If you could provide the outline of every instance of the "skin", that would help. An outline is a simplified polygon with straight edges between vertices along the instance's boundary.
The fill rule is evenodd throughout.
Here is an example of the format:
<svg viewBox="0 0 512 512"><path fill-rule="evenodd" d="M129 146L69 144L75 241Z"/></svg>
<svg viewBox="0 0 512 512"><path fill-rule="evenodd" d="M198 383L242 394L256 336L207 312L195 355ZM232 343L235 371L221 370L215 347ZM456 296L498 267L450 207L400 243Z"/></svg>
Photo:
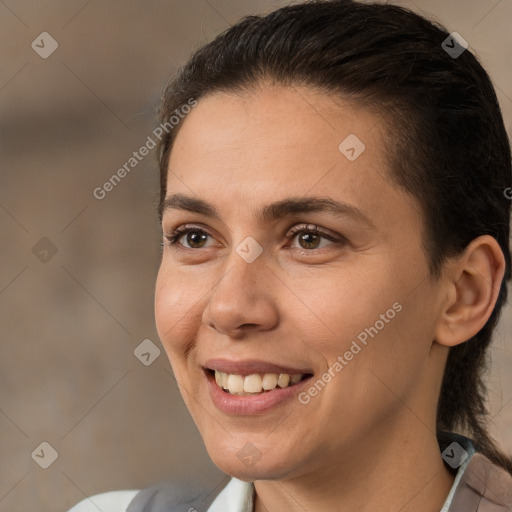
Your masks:
<svg viewBox="0 0 512 512"><path fill-rule="evenodd" d="M222 220L181 209L167 209L162 222L164 237L181 225L190 224L210 234L202 243L183 235L176 246L165 244L156 285L155 310L157 328L185 401L214 463L223 471L242 480L255 482L255 512L280 510L439 511L455 478L443 463L435 435L435 410L448 349L477 333L492 312L504 270L503 255L493 237L478 237L462 254L448 261L439 280L432 280L422 247L423 217L416 200L392 183L386 161L386 121L358 106L305 87L283 87L264 84L248 93L217 93L204 97L181 124L169 161L167 195L180 193L207 200L218 209ZM258 359L312 369L316 380L348 349L359 333L373 325L397 301L403 308L307 405L293 399L263 414L244 417L224 414L213 405L201 366L208 358ZM328 211L297 214L262 223L255 214L266 204L289 197L328 197L357 207L370 222L350 216L336 216ZM338 242L322 238L301 240L301 233L286 237L290 227L311 223L337 236ZM350 134L356 134L367 147L355 161L349 161L337 147ZM248 235L254 238L264 251L249 264L235 250ZM255 446L262 458L249 468L236 454L248 441Z"/></svg>

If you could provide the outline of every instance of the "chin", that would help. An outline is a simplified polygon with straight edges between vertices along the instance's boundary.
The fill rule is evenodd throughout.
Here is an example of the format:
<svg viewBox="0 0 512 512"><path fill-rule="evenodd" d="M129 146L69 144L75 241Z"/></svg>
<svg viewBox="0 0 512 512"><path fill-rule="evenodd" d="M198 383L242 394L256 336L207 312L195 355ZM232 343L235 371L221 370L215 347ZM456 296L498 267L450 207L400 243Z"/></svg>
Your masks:
<svg viewBox="0 0 512 512"><path fill-rule="evenodd" d="M257 480L276 480L284 478L289 475L292 470L293 462L284 454L276 453L275 445L266 447L266 452L260 451L249 440L240 448L235 448L232 444L226 447L212 441L212 446L205 445L212 461L220 470L229 475L243 481L250 482Z"/></svg>

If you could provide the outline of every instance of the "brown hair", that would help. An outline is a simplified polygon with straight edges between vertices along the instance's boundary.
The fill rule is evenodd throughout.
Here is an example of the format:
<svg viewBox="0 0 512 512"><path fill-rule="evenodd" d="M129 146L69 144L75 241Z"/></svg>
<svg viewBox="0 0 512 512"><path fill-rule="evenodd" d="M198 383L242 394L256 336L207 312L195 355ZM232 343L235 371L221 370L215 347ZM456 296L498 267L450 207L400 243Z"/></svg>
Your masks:
<svg viewBox="0 0 512 512"><path fill-rule="evenodd" d="M287 6L264 16L247 16L195 52L164 92L159 118L163 123L192 98L198 99L216 91L236 92L252 89L267 80L283 85L305 85L345 97L383 113L390 122L389 161L394 180L420 202L425 218L424 248L429 260L431 276L438 277L446 257L459 253L476 237L487 233L497 240L505 257L506 272L494 310L486 324L474 337L450 350L438 402L437 430L461 430L472 436L478 450L512 473L512 459L500 452L487 431L487 394L484 378L488 360L487 350L502 307L506 300L511 268L509 241L510 203L504 192L511 184L511 155L509 142L494 89L487 73L469 49L457 56L449 54L443 41L449 41L449 47L463 50L443 27L401 7L381 4L358 3L352 0L318 0ZM161 201L165 198L169 156L179 125L164 136L159 145Z"/></svg>

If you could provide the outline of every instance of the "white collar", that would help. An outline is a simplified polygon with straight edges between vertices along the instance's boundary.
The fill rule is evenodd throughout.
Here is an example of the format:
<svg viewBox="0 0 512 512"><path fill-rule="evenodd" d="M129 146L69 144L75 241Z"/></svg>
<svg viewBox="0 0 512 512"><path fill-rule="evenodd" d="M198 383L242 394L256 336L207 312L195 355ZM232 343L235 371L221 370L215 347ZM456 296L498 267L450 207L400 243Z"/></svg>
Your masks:
<svg viewBox="0 0 512 512"><path fill-rule="evenodd" d="M219 494L209 508L207 512L253 512L253 507L254 485L250 482L245 482L233 477L226 486Z"/></svg>

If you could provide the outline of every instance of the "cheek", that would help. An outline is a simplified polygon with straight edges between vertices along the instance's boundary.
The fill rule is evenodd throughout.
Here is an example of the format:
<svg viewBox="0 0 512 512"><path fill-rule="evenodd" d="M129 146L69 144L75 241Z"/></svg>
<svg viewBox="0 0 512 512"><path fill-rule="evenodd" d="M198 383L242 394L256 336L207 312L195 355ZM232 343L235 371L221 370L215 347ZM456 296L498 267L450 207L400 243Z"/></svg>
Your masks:
<svg viewBox="0 0 512 512"><path fill-rule="evenodd" d="M389 264L374 264L371 269L367 266L365 272L340 272L337 279L326 281L318 280L323 286L308 296L306 288L296 289L297 294L314 312L302 317L298 313L295 318L310 341L309 346L324 362L326 372L330 367L335 376L327 394L336 403L343 403L352 418L371 415L370 410L375 411L378 403L383 412L395 399L388 386L399 396L407 392L408 385L418 377L428 358L428 329L421 320L421 308L419 302L424 295L421 285L411 294L411 282L417 283L412 277L397 274ZM379 380L386 381L387 387ZM359 404L364 409L358 410Z"/></svg>
<svg viewBox="0 0 512 512"><path fill-rule="evenodd" d="M171 272L163 263L158 274L155 290L155 319L158 335L168 353L182 353L192 341L197 322L198 300L204 293L199 293L190 288L190 280L184 280L180 273L175 271Z"/></svg>
<svg viewBox="0 0 512 512"><path fill-rule="evenodd" d="M323 276L305 277L290 284L289 288L294 292L290 297L297 305L294 315L294 322L299 324L311 341L325 356L331 362L346 351L359 334L363 333L378 322L378 327L383 327L379 316L391 310L387 318L396 316L392 308L399 295L395 285L389 278L389 273L375 264L372 269L365 268L363 273L353 269L349 273L344 269L331 269Z"/></svg>

